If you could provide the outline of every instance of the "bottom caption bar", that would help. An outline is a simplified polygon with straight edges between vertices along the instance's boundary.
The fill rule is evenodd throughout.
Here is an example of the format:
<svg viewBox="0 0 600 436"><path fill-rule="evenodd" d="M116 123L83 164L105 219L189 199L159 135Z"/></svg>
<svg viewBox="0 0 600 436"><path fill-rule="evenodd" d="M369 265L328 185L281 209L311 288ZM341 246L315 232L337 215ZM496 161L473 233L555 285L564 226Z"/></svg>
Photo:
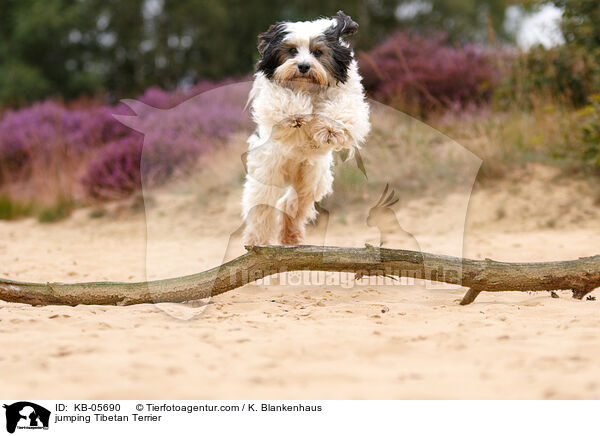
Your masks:
<svg viewBox="0 0 600 436"><path fill-rule="evenodd" d="M229 401L213 400L207 401L149 400L97 401L2 400L4 413L0 414L0 434L35 435L35 430L43 430L43 434L70 435L142 434L146 435L181 434L216 434L271 435L342 434L346 435L387 434L427 435L438 434L476 435L537 434L551 435L578 434L597 434L596 402L485 401L303 401L289 400L283 401L241 400Z"/></svg>

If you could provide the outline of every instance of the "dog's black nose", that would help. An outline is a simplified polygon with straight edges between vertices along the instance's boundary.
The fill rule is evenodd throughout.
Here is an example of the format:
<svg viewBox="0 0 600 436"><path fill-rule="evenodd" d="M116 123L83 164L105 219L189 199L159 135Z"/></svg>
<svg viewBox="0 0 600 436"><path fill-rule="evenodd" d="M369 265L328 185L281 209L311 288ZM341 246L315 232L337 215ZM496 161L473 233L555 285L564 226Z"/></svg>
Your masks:
<svg viewBox="0 0 600 436"><path fill-rule="evenodd" d="M310 69L310 65L306 63L301 63L303 64L298 64L298 70L299 70L301 74L306 74Z"/></svg>

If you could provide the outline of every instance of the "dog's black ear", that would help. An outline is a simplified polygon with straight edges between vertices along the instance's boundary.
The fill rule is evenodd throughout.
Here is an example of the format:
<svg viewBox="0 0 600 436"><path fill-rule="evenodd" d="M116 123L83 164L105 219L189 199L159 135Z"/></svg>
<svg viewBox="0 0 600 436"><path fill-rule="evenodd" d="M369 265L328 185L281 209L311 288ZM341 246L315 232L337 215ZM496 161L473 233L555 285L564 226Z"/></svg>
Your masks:
<svg viewBox="0 0 600 436"><path fill-rule="evenodd" d="M260 54L262 56L272 42L273 43L278 44L284 36L285 31L284 27L284 23L277 23L270 26L267 31L262 33L258 35L258 43L257 47Z"/></svg>
<svg viewBox="0 0 600 436"><path fill-rule="evenodd" d="M355 34L358 30L359 25L353 21L351 17L347 15L342 11L340 9L335 17L332 17L337 20L337 24L336 29L338 38L341 37Z"/></svg>
<svg viewBox="0 0 600 436"><path fill-rule="evenodd" d="M258 49L260 54L260 58L256 66L256 71L261 71L270 79L273 75L276 68L280 65L281 59L281 44L287 33L285 23L276 23L270 27L267 31L258 36Z"/></svg>

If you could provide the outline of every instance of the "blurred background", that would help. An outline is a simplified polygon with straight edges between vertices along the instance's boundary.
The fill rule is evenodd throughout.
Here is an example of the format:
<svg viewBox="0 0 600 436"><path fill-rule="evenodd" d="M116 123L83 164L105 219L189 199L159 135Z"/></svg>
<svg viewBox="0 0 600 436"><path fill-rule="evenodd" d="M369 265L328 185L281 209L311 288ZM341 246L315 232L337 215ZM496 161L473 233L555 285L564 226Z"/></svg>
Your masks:
<svg viewBox="0 0 600 436"><path fill-rule="evenodd" d="M113 114L132 114L118 101L132 97L164 110L213 88L250 79L257 58L256 35L276 21L309 19L333 15L341 8L361 25L353 40L368 96L424 121L459 142L485 160L477 182L496 181L532 162L555 167L560 175L588 181L592 195L600 200L600 189L596 189L600 167L600 26L600 2L587 0L533 1L515 2L504 0L369 0L340 3L328 0L306 1L299 5L285 1L139 0L0 0L0 220L32 216L45 223L65 218L76 208L136 196L141 186L140 164L143 136L113 119ZM198 143L173 156L165 156L153 184L165 183L175 176L168 165L196 167L202 155L213 149L226 146L236 131L247 127L248 118L228 110L227 102L217 101L193 115L201 130L188 133L168 124L161 126L162 153L169 154L167 145L183 141ZM356 168L340 175L338 192L353 192L360 173ZM396 190L419 193L411 173L398 177ZM244 177L240 166L236 182Z"/></svg>

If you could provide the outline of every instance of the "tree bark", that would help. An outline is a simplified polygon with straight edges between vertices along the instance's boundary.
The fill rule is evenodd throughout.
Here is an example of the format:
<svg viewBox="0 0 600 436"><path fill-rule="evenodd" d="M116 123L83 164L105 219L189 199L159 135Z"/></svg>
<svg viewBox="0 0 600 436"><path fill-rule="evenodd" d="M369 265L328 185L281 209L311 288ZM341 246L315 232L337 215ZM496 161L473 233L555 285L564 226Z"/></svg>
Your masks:
<svg viewBox="0 0 600 436"><path fill-rule="evenodd" d="M600 285L600 255L567 261L530 263L511 263L494 261L490 259L475 260L403 250L381 248L368 245L364 248L306 246L250 246L247 253L229 262L209 270L192 275L162 280L134 283L98 282L66 284L60 283L29 283L0 279L0 299L11 302L17 302L35 305L72 305L85 304L108 305L128 305L144 303L179 302L202 299L223 293L259 279L279 272L302 271L331 271L356 273L357 277L380 275L399 277L411 277L464 286L470 288L460 304L471 304L480 292L573 290L573 298L580 299Z"/></svg>

